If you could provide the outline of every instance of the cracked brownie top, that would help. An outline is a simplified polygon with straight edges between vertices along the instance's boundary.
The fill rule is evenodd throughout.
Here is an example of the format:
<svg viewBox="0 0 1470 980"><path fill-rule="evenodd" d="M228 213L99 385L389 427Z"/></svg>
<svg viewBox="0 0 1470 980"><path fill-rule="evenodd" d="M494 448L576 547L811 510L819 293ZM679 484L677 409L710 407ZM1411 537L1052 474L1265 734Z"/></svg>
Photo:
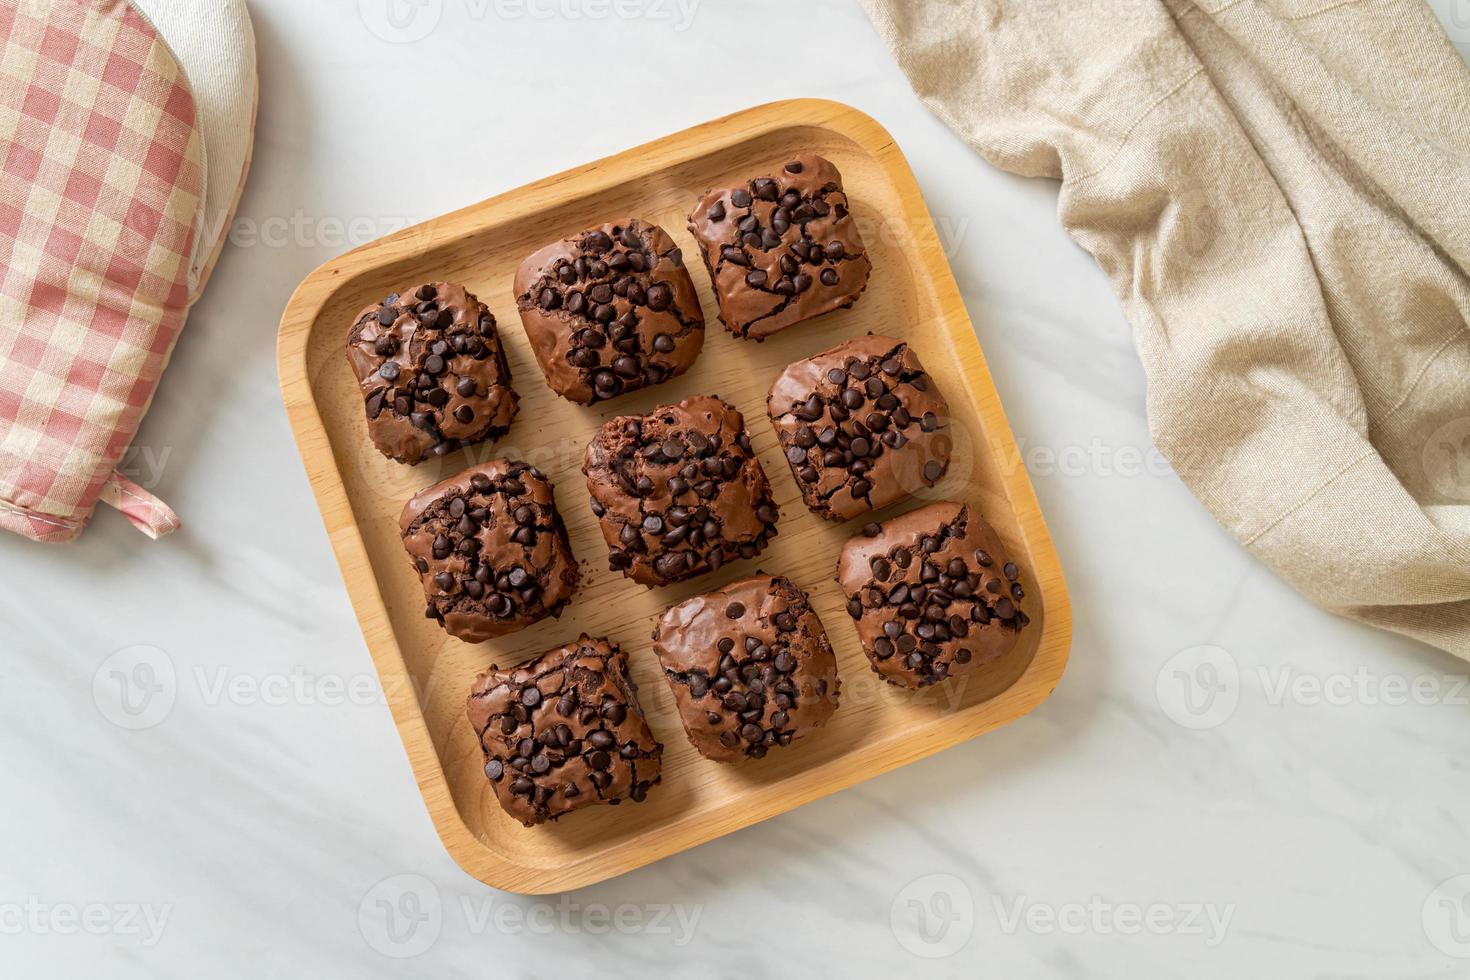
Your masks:
<svg viewBox="0 0 1470 980"><path fill-rule="evenodd" d="M765 756L770 749L783 746L825 724L837 708L840 688L835 658L822 623L810 605L809 597L784 577L759 574L678 604L665 613L654 633L654 647L673 692L690 742L704 757L724 763Z"/></svg>
<svg viewBox="0 0 1470 980"><path fill-rule="evenodd" d="M390 296L360 313L349 332L346 355L358 379L364 401L370 438L384 455L404 463L417 464L430 454L441 456L472 443L497 438L507 432L519 406L493 314L459 283L433 282Z"/></svg>
<svg viewBox="0 0 1470 980"><path fill-rule="evenodd" d="M524 260L514 280L518 307L536 358L552 390L572 401L588 405L663 382L688 370L700 353L704 337L704 320L698 297L678 247L661 227L634 219L610 223L546 247Z"/></svg>
<svg viewBox="0 0 1470 980"><path fill-rule="evenodd" d="M995 530L967 505L942 501L879 524L871 524L843 547L836 578L848 600L847 608L874 671L892 684L913 688L928 686L998 659L1016 645L1018 634L1030 621L1019 605L1025 594L1018 567L1008 559Z"/></svg>
<svg viewBox="0 0 1470 980"><path fill-rule="evenodd" d="M528 826L557 818L580 807L601 803L642 802L660 777L663 746L655 738L640 707L623 652L610 641L583 635L575 642L553 649L510 671L493 668L478 678L468 698L467 713L485 756L484 771L505 811Z"/></svg>
<svg viewBox="0 0 1470 980"><path fill-rule="evenodd" d="M651 587L679 581L720 568L726 561L755 557L775 534L779 512L758 458L753 453L741 413L716 397L700 395L673 405L659 406L646 415L617 417L603 426L587 448L584 465L593 507L609 547L609 567Z"/></svg>
<svg viewBox="0 0 1470 980"><path fill-rule="evenodd" d="M839 172L829 161L813 154L802 154L788 162L774 174L756 177L736 187L708 192L689 217L689 229L698 242L715 287L722 321L735 336L760 340L795 323L855 303L867 285L871 264L851 212Z"/></svg>
<svg viewBox="0 0 1470 980"><path fill-rule="evenodd" d="M479 642L513 632L549 616L558 616L578 586L578 570L554 499L552 484L538 469L522 462L501 459L477 466L420 492L406 504L399 521L403 544L422 582L428 604L425 614L438 620L449 633L469 642Z"/></svg>
<svg viewBox="0 0 1470 980"><path fill-rule="evenodd" d="M790 365L775 381L768 396L768 412L807 506L825 519L841 521L889 505L938 482L947 470L952 447L947 403L913 351L904 341L870 334Z"/></svg>

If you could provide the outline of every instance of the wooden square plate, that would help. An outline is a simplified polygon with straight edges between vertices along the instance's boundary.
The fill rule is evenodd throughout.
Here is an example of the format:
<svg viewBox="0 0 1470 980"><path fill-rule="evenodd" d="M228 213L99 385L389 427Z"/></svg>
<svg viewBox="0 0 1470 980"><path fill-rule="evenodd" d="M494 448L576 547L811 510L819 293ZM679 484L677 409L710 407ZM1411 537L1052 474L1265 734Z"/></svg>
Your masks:
<svg viewBox="0 0 1470 980"><path fill-rule="evenodd" d="M750 109L555 176L369 244L319 268L297 289L282 319L277 356L285 404L342 573L429 811L449 852L470 873L496 888L542 894L591 884L697 845L944 749L1023 715L1048 696L1062 675L1072 635L1068 593L1050 538L934 226L903 155L883 127L850 106L801 99ZM811 515L802 503L765 412L766 390L786 364L870 331L906 338L950 402L955 446L950 472L935 490L875 514L879 520L941 498L969 501L993 524L1022 572L1031 624L1010 656L966 676L915 694L878 681L863 655L833 576L839 550L868 518L837 527ZM648 590L611 571L580 469L584 447L603 421L697 393L718 394L741 409L782 511L779 534L763 555L678 586ZM475 677L491 663L508 667L583 633L613 638L627 650L650 724L666 747L662 780L644 804L587 808L550 825L526 829L503 814L482 771L482 755L465 714L465 697ZM662 385L588 408L559 399L545 384L518 320L511 281L520 261L543 244L628 215L658 222L683 246L708 319L706 348L691 372ZM688 744L651 646L653 624L668 606L758 569L787 575L810 593L836 650L843 687L841 705L828 727L765 758L730 767L703 760ZM398 538L397 514L413 493L474 463L502 456L528 460L551 476L584 576L581 591L561 617L484 645L463 644L425 618L423 594ZM779 168L798 151L816 152L837 164L874 265L869 289L856 306L795 326L760 344L734 339L723 327L685 218L705 190ZM390 292L435 279L464 282L497 316L522 406L508 437L411 468L382 458L367 438L362 400L344 355L345 334L359 310Z"/></svg>

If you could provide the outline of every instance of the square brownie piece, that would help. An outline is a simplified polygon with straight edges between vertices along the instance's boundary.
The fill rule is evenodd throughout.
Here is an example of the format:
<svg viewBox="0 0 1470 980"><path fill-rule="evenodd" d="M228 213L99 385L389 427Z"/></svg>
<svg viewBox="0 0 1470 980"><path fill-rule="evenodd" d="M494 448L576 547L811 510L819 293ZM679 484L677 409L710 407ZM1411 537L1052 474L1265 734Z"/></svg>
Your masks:
<svg viewBox="0 0 1470 980"><path fill-rule="evenodd" d="M528 826L554 819L579 808L600 803L643 802L650 788L659 782L663 747L655 738L640 707L623 652L609 640L583 635L575 642L551 650L510 671L492 668L477 679L468 698L468 716L485 756L484 770L504 811Z"/></svg>
<svg viewBox="0 0 1470 980"><path fill-rule="evenodd" d="M993 528L964 504L943 501L867 528L843 547L836 578L848 600L848 609L874 671L888 682L908 689L927 686L999 659L1016 645L1019 633L1030 621L1019 605L1024 595L1017 566L1008 559Z"/></svg>
<svg viewBox="0 0 1470 980"><path fill-rule="evenodd" d="M609 566L648 587L673 583L718 569L727 561L755 557L775 534L779 512L758 457L753 453L741 412L716 397L699 395L673 405L659 406L646 415L616 417L601 428L586 450L584 467L594 511L609 547Z"/></svg>
<svg viewBox="0 0 1470 980"><path fill-rule="evenodd" d="M502 459L476 466L422 491L406 504L399 519L403 544L421 580L428 604L426 615L437 620L450 634L472 643L512 633L549 616L558 617L576 589L579 573L553 494L553 485L538 469L523 462Z"/></svg>
<svg viewBox="0 0 1470 980"><path fill-rule="evenodd" d="M767 410L808 509L827 519L841 522L906 498L919 489L934 486L947 472L951 450L947 403L907 343L888 337L867 335L790 365L770 388Z"/></svg>
<svg viewBox="0 0 1470 980"><path fill-rule="evenodd" d="M689 228L699 245L718 298L721 319L734 336L759 340L799 322L839 308L851 307L866 288L871 266L836 167L820 156L801 153L773 174L759 175L735 187L709 191L689 217Z"/></svg>
<svg viewBox="0 0 1470 980"><path fill-rule="evenodd" d="M511 386L511 375L493 315L472 293L456 283L434 282L389 297L365 309L354 322L347 339L347 357L361 387L370 438L382 454L402 463L417 464L431 454L441 456L470 444L498 438L507 432L518 409L518 398Z"/></svg>
<svg viewBox="0 0 1470 980"><path fill-rule="evenodd" d="M689 740L705 758L725 763L764 756L772 748L784 746L826 723L838 706L840 688L835 659L825 631L806 594L783 577L761 573L671 607L662 618L654 634L655 649L671 687Z"/></svg>
<svg viewBox="0 0 1470 980"><path fill-rule="evenodd" d="M701 305L679 249L662 227L633 218L607 224L545 247L525 260L514 278L518 309L534 353L550 387L564 398L587 405L661 383L688 370L700 353L705 333Z"/></svg>

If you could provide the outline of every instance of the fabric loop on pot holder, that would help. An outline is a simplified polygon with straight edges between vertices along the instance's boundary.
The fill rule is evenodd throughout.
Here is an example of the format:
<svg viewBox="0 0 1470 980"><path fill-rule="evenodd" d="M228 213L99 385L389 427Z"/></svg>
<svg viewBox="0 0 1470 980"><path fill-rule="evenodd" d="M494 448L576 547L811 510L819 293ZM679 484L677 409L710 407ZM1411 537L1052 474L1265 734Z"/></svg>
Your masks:
<svg viewBox="0 0 1470 980"><path fill-rule="evenodd" d="M155 540L181 527L178 516L168 505L121 474L115 471L103 486L100 497L101 501L119 510L130 523L149 537Z"/></svg>

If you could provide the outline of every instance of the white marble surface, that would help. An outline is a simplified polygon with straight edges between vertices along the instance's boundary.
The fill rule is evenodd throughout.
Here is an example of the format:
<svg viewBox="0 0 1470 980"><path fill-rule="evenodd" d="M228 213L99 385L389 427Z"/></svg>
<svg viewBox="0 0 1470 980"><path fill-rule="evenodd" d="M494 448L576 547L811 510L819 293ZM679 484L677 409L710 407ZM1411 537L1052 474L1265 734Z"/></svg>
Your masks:
<svg viewBox="0 0 1470 980"><path fill-rule="evenodd" d="M920 107L854 3L702 0L682 24L677 1L443 0L440 24L422 40L392 44L370 31L355 0L253 0L264 80L257 155L236 238L186 333L142 433L134 473L185 515L186 531L151 546L109 513L67 550L1 539L0 654L0 974L7 977L574 976L595 960L607 975L1115 977L1448 977L1469 975L1470 907L1459 900L1470 875L1465 664L1319 612L1256 566L1158 462L1146 430L1141 372L1105 277L1056 227L1053 184L1014 178L986 166ZM1053 698L1027 719L934 758L625 877L551 901L491 891L456 869L430 825L387 710L372 696L372 672L283 416L273 367L276 320L294 284L320 262L361 240L737 108L798 94L842 99L876 116L900 142L952 247L952 261L1070 578L1077 632L1069 670ZM140 715L126 713L116 682L140 655L163 690ZM1470 6L1437 4L1463 51L1470 40ZM1183 700L1190 678L1225 686L1214 702ZM390 934L380 901L423 915Z"/></svg>

